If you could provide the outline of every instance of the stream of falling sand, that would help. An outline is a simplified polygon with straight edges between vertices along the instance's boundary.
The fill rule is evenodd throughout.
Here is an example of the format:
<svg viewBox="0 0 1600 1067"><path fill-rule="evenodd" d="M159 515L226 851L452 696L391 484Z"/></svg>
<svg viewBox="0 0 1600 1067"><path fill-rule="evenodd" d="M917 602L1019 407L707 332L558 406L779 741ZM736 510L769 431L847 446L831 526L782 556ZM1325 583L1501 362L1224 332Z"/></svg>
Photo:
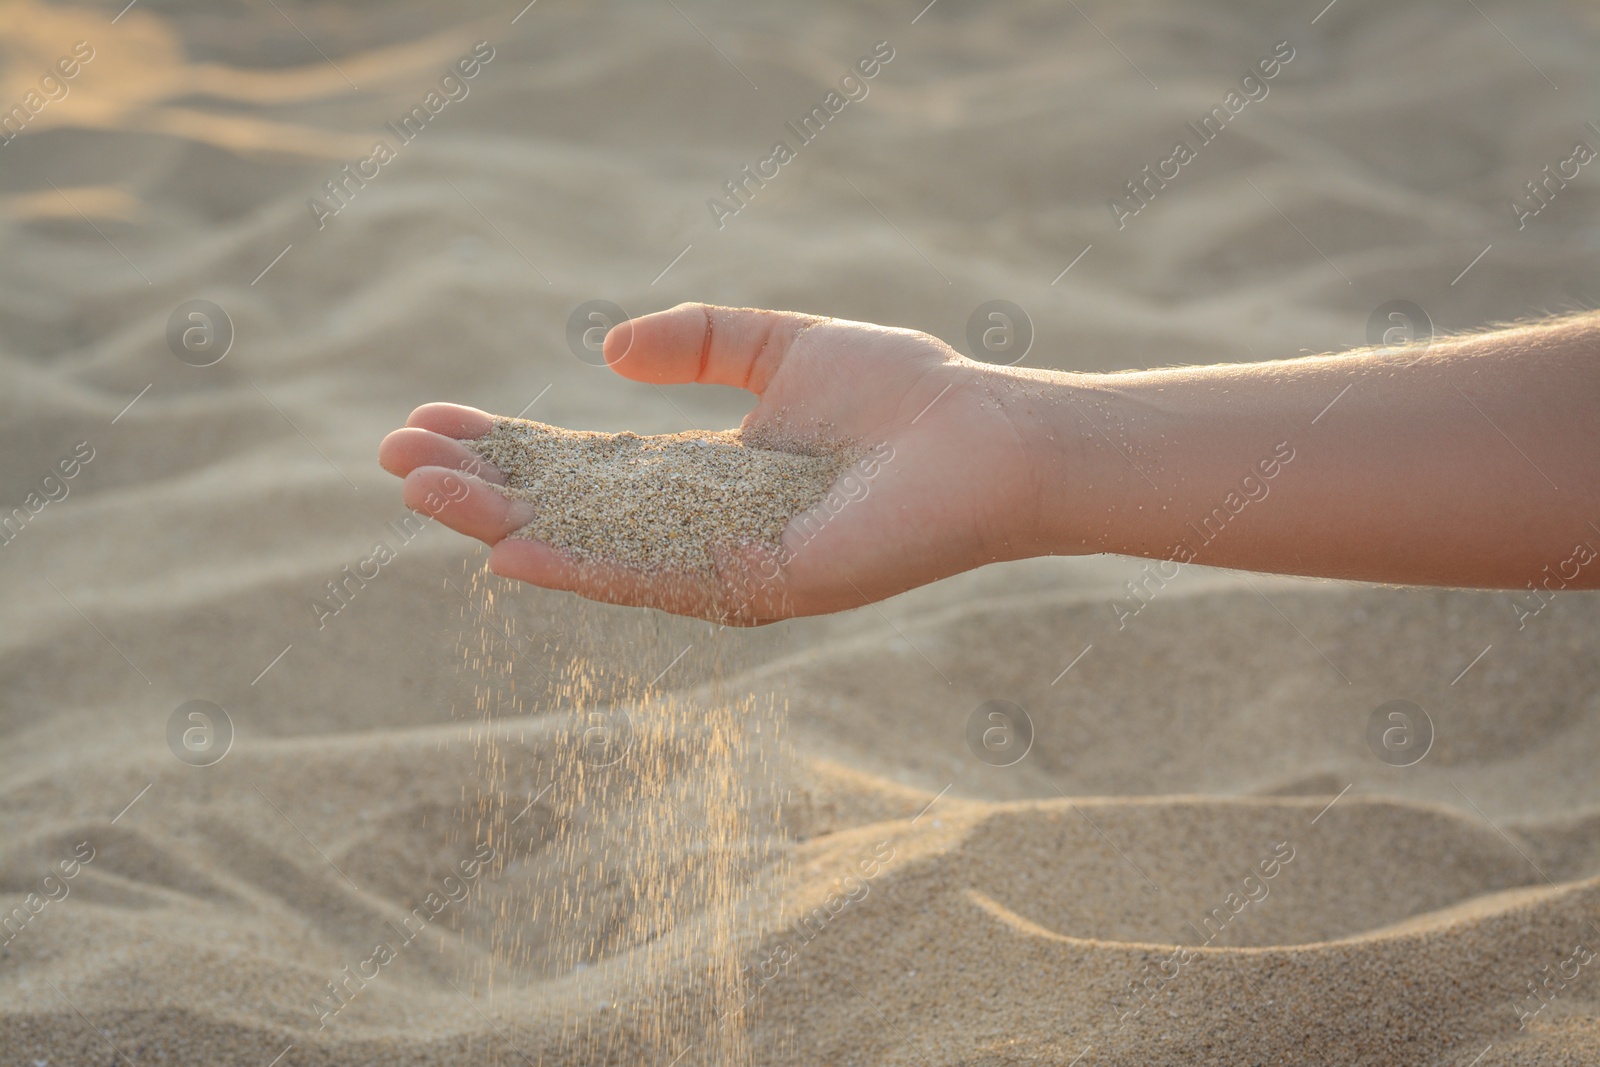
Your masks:
<svg viewBox="0 0 1600 1067"><path fill-rule="evenodd" d="M472 681L473 706L457 717L471 717L479 774L474 790L462 792L464 848L487 841L497 854L472 906L494 910L478 935L486 940L480 964L457 981L495 1021L500 1035L488 1035L492 1062L676 1065L753 1063L749 1033L760 1002L748 1003L747 967L760 919L780 912L783 871L777 778L770 754L780 751L781 709L724 693L718 628L707 625L693 643L711 663L708 683L671 692L657 677L663 665L686 651L666 641L647 615L633 618L639 640L626 647L624 665L601 646L621 647L612 613L608 632L587 626L592 609L575 605L558 644L519 637L514 614L496 603L519 586L488 573L477 558L467 559L460 670ZM537 1048L535 1034L560 1033L558 1048Z"/></svg>

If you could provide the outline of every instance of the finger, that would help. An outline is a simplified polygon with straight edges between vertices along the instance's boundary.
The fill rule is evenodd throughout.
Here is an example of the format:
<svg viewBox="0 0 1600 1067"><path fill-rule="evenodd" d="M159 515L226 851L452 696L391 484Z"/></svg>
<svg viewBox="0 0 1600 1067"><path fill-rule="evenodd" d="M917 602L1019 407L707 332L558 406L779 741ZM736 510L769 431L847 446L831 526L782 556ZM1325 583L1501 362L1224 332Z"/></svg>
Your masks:
<svg viewBox="0 0 1600 1067"><path fill-rule="evenodd" d="M437 466L423 466L412 470L404 479L403 500L408 507L435 518L456 531L493 545L533 520L534 506L525 501L508 498L485 482L459 471Z"/></svg>
<svg viewBox="0 0 1600 1067"><path fill-rule="evenodd" d="M495 416L478 409L449 403L436 402L423 405L415 409L407 419L406 426L429 430L444 436L461 440L474 440L487 434L494 426Z"/></svg>
<svg viewBox="0 0 1600 1067"><path fill-rule="evenodd" d="M764 391L794 339L806 328L822 320L814 316L791 312L722 307L691 303L637 318L613 328L606 337L602 351L609 367L625 377L654 384L699 383L735 386L759 394Z"/></svg>
<svg viewBox="0 0 1600 1067"><path fill-rule="evenodd" d="M390 433L380 445L378 456L380 465L392 474L403 477L419 467L447 467L472 474L486 481L501 485L505 484L505 476L476 452L457 439L418 427L407 427Z"/></svg>

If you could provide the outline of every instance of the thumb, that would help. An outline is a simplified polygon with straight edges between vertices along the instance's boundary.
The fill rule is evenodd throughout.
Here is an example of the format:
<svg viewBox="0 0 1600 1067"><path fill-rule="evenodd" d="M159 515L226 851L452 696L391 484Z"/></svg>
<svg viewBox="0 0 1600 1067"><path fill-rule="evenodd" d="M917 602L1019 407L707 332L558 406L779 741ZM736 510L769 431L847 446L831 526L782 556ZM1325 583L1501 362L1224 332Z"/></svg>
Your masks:
<svg viewBox="0 0 1600 1067"><path fill-rule="evenodd" d="M791 343L802 331L824 318L800 313L686 303L618 324L607 333L602 352L609 367L626 378L653 384L703 383L739 387L760 395L778 369Z"/></svg>

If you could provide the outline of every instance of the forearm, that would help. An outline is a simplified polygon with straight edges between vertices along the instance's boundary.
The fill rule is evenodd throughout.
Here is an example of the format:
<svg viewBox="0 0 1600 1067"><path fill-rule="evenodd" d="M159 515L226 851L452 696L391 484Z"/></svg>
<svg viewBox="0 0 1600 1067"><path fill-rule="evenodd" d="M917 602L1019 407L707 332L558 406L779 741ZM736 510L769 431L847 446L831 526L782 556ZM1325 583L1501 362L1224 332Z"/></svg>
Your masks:
<svg viewBox="0 0 1600 1067"><path fill-rule="evenodd" d="M1178 368L1106 375L1038 376L1016 381L1024 420L1044 437L1041 485L1066 486L1044 498L1038 518L1052 551L1102 551L1269 572L1397 583L1517 589L1555 573L1567 587L1600 588L1600 584L1600 315L1558 322L1436 342L1429 350L1372 351L1258 364Z"/></svg>

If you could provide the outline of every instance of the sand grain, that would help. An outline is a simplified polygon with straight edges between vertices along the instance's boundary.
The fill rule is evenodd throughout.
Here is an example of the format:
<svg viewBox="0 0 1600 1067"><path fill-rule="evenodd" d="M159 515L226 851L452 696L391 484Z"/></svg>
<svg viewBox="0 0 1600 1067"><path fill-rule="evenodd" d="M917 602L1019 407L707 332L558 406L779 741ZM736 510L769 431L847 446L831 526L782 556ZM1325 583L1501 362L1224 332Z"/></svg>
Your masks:
<svg viewBox="0 0 1600 1067"><path fill-rule="evenodd" d="M573 431L528 420L501 418L486 436L466 443L506 475L505 494L534 504L538 515L515 535L536 538L588 561L618 562L648 570L713 572L713 547L751 542L776 547L790 518L821 501L849 457L842 449L805 454L750 445L738 431L696 431L660 436Z"/></svg>

